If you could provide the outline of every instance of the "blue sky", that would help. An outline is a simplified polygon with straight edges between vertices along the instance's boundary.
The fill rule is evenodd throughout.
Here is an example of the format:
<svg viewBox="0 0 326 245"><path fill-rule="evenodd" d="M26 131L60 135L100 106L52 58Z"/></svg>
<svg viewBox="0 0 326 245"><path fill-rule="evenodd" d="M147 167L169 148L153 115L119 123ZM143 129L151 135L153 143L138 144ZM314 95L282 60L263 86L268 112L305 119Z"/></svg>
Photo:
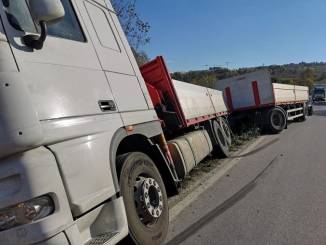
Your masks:
<svg viewBox="0 0 326 245"><path fill-rule="evenodd" d="M151 58L162 54L168 62L171 71L183 71L205 69L205 65L227 66L225 62L233 62L228 66L232 68L276 64L295 63L303 61L309 62L314 61L326 61L326 0L204 0L200 1L190 0L138 0L138 10L143 19L149 22L151 26L151 43L143 48Z"/></svg>

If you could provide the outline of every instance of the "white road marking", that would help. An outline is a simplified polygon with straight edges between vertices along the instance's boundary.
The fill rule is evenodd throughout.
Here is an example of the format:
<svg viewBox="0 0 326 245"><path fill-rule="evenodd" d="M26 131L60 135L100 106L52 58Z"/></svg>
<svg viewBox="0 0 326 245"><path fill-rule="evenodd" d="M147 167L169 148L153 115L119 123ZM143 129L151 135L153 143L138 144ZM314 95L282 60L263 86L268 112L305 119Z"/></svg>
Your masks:
<svg viewBox="0 0 326 245"><path fill-rule="evenodd" d="M202 183L202 185L201 185L196 188L191 192L182 200L177 204L174 206L169 210L170 215L169 219L171 223L186 207L187 207L194 201L199 197L199 195L212 186L231 169L241 160L241 157L237 158L235 158L227 160L223 162L223 166L212 171L212 176L208 178L203 178ZM243 150L236 154L242 155L248 153L252 150L262 142L265 138L265 136L262 136L259 138Z"/></svg>

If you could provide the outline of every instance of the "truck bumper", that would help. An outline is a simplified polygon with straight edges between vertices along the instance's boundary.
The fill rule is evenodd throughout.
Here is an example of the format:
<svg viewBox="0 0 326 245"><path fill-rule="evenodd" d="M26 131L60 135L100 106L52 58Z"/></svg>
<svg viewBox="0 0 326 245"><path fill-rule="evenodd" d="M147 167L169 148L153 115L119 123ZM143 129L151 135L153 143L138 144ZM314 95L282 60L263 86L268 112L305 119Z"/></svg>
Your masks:
<svg viewBox="0 0 326 245"><path fill-rule="evenodd" d="M0 210L9 207L15 206L20 203L24 202L46 195L51 197L54 203L55 208L54 212L50 215L34 222L14 227L0 232L0 244L13 245L33 244L54 237L44 244L53 244L49 242L64 240L64 237L60 233L68 227L72 225L73 220L66 194L55 158L49 150L43 147L34 149L0 161ZM54 243L57 244L66 244L64 243Z"/></svg>

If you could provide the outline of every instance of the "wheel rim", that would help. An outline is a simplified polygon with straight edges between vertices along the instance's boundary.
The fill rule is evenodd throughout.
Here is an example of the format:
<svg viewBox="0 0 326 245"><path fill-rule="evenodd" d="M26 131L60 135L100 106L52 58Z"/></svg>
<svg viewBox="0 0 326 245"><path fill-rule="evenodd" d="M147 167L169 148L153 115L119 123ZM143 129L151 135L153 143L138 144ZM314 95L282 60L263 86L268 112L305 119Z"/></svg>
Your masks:
<svg viewBox="0 0 326 245"><path fill-rule="evenodd" d="M226 122L222 119L221 122L222 127L225 134L227 138L231 138L231 133L229 127Z"/></svg>
<svg viewBox="0 0 326 245"><path fill-rule="evenodd" d="M159 185L155 179L149 177L141 176L137 176L134 186L134 196L135 204L138 216L141 222L146 226L150 226L156 223L161 216L163 212L164 205L163 200L163 196L162 191Z"/></svg>
<svg viewBox="0 0 326 245"><path fill-rule="evenodd" d="M215 132L215 137L216 137L219 144L224 147L227 147L227 143L224 135L222 130L223 130L219 123L218 122L214 120L213 123L213 128Z"/></svg>
<svg viewBox="0 0 326 245"><path fill-rule="evenodd" d="M226 146L226 142L222 131L220 128L217 128L217 134L221 144L224 146Z"/></svg>
<svg viewBox="0 0 326 245"><path fill-rule="evenodd" d="M222 125L225 133L227 137L230 137L230 132L228 127L225 123L224 121L222 124Z"/></svg>

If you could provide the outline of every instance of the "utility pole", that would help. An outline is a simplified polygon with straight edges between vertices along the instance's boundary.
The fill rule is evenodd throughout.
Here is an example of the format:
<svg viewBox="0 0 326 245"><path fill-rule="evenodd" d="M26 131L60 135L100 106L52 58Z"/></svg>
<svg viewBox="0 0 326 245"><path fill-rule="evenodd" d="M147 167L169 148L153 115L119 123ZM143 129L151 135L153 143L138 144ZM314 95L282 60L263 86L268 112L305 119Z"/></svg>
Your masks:
<svg viewBox="0 0 326 245"><path fill-rule="evenodd" d="M211 65L210 65L207 64L203 66L206 67L207 71L209 68L222 67L224 66L222 65L215 64Z"/></svg>
<svg viewBox="0 0 326 245"><path fill-rule="evenodd" d="M225 62L227 69L229 69L229 65L234 63L232 62L226 61L228 62Z"/></svg>

